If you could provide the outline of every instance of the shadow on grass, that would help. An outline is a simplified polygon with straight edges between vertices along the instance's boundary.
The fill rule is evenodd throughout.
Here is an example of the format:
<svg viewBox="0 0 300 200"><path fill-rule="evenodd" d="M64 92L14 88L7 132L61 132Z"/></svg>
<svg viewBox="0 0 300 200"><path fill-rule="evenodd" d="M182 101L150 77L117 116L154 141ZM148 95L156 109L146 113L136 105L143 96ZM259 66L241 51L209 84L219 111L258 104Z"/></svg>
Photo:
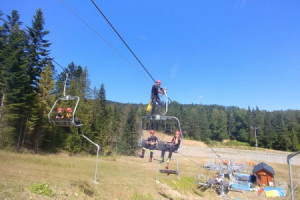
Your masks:
<svg viewBox="0 0 300 200"><path fill-rule="evenodd" d="M82 192L88 196L92 197L95 196L96 192L92 186L88 183L84 181L80 181L81 180L77 181L71 181L71 186L76 187L78 187Z"/></svg>

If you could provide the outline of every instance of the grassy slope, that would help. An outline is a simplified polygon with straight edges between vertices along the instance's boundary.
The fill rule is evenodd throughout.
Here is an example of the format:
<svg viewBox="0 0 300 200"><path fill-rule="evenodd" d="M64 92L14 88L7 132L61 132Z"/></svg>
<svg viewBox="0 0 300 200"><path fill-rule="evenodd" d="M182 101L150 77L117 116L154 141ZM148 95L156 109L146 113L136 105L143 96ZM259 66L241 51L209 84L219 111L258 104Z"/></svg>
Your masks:
<svg viewBox="0 0 300 200"><path fill-rule="evenodd" d="M174 176L159 175L160 182L169 184L157 184L155 181L156 162L149 163L146 158L144 160L134 157L127 157L119 156L115 158L110 157L106 158L101 157L99 161L98 180L99 184L94 185L93 181L95 165L95 157L85 156L69 156L65 154L51 155L42 155L22 154L0 151L0 199L99 199L114 199L118 200L125 199L169 199L173 196L173 199L216 199L217 195L214 191L209 189L203 192L199 192L194 183L197 172L197 168L192 162L187 159L182 157L178 157L180 162L181 180L179 180ZM30 185L38 184L39 183L47 183L54 193L51 197L35 194L29 190ZM276 179L288 181L288 176L287 165L272 165L276 171ZM242 193L229 192L228 196L232 198L237 197L244 199L266 199L260 198L254 193ZM204 161L199 158L192 158L203 165ZM171 165L174 166L174 160ZM296 174L295 179L297 180Z"/></svg>

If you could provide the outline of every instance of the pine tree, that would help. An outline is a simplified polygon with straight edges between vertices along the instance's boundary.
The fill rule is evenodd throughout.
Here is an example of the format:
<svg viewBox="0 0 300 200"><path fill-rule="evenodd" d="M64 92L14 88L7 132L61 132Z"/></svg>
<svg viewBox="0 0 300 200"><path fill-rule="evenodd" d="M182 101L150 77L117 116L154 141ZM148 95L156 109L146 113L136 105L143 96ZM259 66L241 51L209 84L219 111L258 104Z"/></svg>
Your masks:
<svg viewBox="0 0 300 200"><path fill-rule="evenodd" d="M225 111L221 109L219 110L218 108L214 108L212 112L212 120L211 125L212 135L212 139L215 140L221 141L228 138L227 130L226 123L227 125L226 115Z"/></svg>
<svg viewBox="0 0 300 200"><path fill-rule="evenodd" d="M247 127L248 137L248 141L250 145L254 146L255 142L255 135L253 133L254 124L253 115L251 110L249 106L248 108L247 113Z"/></svg>
<svg viewBox="0 0 300 200"><path fill-rule="evenodd" d="M0 28L0 122L1 124L2 112L3 108L4 104L3 105L5 95L4 94L6 89L7 83L8 71L7 67L4 63L5 58L4 51L7 47L6 41L7 35L7 34L4 30L4 25L1 25ZM2 19L2 15L3 15L0 10L0 19Z"/></svg>
<svg viewBox="0 0 300 200"><path fill-rule="evenodd" d="M97 103L99 104L99 108L97 120L97 137L103 151L106 154L109 150L110 149L108 145L109 141L109 135L108 137L109 132L108 125L108 117L109 119L107 108L106 98L106 94L104 84L101 84L101 86L98 95Z"/></svg>
<svg viewBox="0 0 300 200"><path fill-rule="evenodd" d="M23 138L21 148L24 144L29 147L33 147L35 143L35 128L37 125L36 123L40 120L39 117L41 117L39 113L38 98L37 94L40 77L42 71L46 65L50 60L48 57L50 43L43 38L50 32L44 30L44 20L43 15L41 9L38 9L32 21L32 27L28 27L27 31L29 40L27 51L27 58L28 62L27 69L27 75L29 78L29 84L26 88L26 103L29 107L25 113L26 119L26 126Z"/></svg>
<svg viewBox="0 0 300 200"><path fill-rule="evenodd" d="M44 23L45 25L43 14L41 9L37 9L36 13L32 22L32 27L28 27L28 35L30 39L30 43L28 47L28 54L29 64L27 70L27 72L30 78L30 82L33 89L37 89L40 75L43 69L49 61L48 57L50 44L48 40L44 39L44 38L48 33L49 35L49 31L45 30L44 29Z"/></svg>
<svg viewBox="0 0 300 200"><path fill-rule="evenodd" d="M206 110L203 106L199 111L199 125L201 133L201 140L206 142L208 140L211 138L211 132L209 128L209 124L207 116Z"/></svg>
<svg viewBox="0 0 300 200"><path fill-rule="evenodd" d="M3 26L8 35L7 36L5 42L7 47L3 49L2 54L4 57L3 64L6 68L7 78L5 79L6 85L4 92L5 97L3 103L2 110L3 116L1 120L2 140L2 146L6 145L7 146L17 145L19 148L20 141L20 137L24 130L25 118L24 114L28 108L26 104L26 87L29 83L29 80L26 74L26 68L27 64L25 52L25 48L27 44L24 38L20 34L25 34L23 30L20 30L19 26L22 24L19 20L19 16L18 12L14 10L11 16L7 16L8 23Z"/></svg>
<svg viewBox="0 0 300 200"><path fill-rule="evenodd" d="M121 138L121 141L118 142L121 144L119 144L121 152L122 153L126 155L134 155L137 148L137 139L138 133L137 135L136 117L135 112L133 107L130 107L129 113L125 125L123 134Z"/></svg>
<svg viewBox="0 0 300 200"><path fill-rule="evenodd" d="M38 88L37 105L36 103L37 109L33 109L38 113L34 113L34 116L37 116L37 121L35 122L34 133L33 142L34 140L34 148L35 152L38 152L40 146L42 145L43 137L51 134L52 128L52 126L48 123L48 119L47 115L51 108L54 102L54 96L50 95L54 87L54 82L52 76L52 68L53 68L50 63L44 68L44 69L41 74L41 79L40 79Z"/></svg>

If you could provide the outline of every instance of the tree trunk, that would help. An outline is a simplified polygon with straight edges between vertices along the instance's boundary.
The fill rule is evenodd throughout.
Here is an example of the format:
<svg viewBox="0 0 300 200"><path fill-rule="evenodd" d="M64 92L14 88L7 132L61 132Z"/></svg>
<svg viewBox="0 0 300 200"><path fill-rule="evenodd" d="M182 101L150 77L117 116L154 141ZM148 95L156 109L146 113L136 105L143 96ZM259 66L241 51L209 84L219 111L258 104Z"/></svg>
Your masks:
<svg viewBox="0 0 300 200"><path fill-rule="evenodd" d="M24 117L23 117L22 118L22 120L20 128L18 140L17 149L20 150L20 142L22 133L22 129L24 121ZM23 111L22 117L23 115L24 116L24 112Z"/></svg>
<svg viewBox="0 0 300 200"><path fill-rule="evenodd" d="M5 136L4 129L4 125L2 121L2 116L4 105L4 93L1 98L0 109L0 122L1 126L0 129L1 127L2 137L1 136L2 141L1 139L2 142L0 147L4 147L4 142Z"/></svg>
<svg viewBox="0 0 300 200"><path fill-rule="evenodd" d="M4 105L4 101L5 95L3 94L1 98L0 109L0 121L1 123L2 116Z"/></svg>
<svg viewBox="0 0 300 200"><path fill-rule="evenodd" d="M34 139L35 143L34 152L37 153L38 153L41 139L42 137L40 131L38 131L35 137L35 141Z"/></svg>
<svg viewBox="0 0 300 200"><path fill-rule="evenodd" d="M26 135L27 128L28 120L28 116L26 120L26 125L24 131L23 137L22 144L21 148L23 148Z"/></svg>

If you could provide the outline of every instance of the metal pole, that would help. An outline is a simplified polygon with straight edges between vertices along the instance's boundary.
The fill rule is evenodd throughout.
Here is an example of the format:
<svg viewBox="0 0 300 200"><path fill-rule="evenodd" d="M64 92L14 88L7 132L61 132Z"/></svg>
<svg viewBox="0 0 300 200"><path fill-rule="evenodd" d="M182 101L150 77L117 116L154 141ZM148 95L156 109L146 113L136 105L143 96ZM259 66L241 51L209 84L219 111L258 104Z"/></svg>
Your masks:
<svg viewBox="0 0 300 200"><path fill-rule="evenodd" d="M255 129L255 133L256 145L256 149L257 159L257 163L258 161L258 148L257 137L256 130L257 132L257 127L253 128Z"/></svg>
<svg viewBox="0 0 300 200"><path fill-rule="evenodd" d="M68 73L66 73L66 78L64 84L63 96L67 96L65 94L67 81L68 79Z"/></svg>
<svg viewBox="0 0 300 200"><path fill-rule="evenodd" d="M258 147L257 136L256 132L257 132L258 127L252 127L250 128L254 129L255 136L256 144L256 151L257 163L259 161L258 154Z"/></svg>
<svg viewBox="0 0 300 200"><path fill-rule="evenodd" d="M300 151L293 153L288 155L287 158L287 162L289 166L289 171L290 187L290 192L291 200L294 200L294 193L293 189L294 191L293 185L292 170L291 161L290 163L291 158L297 155L298 154L300 154Z"/></svg>
<svg viewBox="0 0 300 200"><path fill-rule="evenodd" d="M159 162L158 160L156 170L156 174L155 179L156 183L160 183L158 179L158 173L160 164L160 160Z"/></svg>
<svg viewBox="0 0 300 200"><path fill-rule="evenodd" d="M179 163L178 159L174 159L176 158L173 159L177 161L177 178L180 179L179 176Z"/></svg>
<svg viewBox="0 0 300 200"><path fill-rule="evenodd" d="M95 171L94 184L98 184L97 179L97 175L98 161L98 157L100 149L100 146L91 140L83 134L82 133L82 137L83 137L91 143L95 145L97 148L96 164Z"/></svg>

